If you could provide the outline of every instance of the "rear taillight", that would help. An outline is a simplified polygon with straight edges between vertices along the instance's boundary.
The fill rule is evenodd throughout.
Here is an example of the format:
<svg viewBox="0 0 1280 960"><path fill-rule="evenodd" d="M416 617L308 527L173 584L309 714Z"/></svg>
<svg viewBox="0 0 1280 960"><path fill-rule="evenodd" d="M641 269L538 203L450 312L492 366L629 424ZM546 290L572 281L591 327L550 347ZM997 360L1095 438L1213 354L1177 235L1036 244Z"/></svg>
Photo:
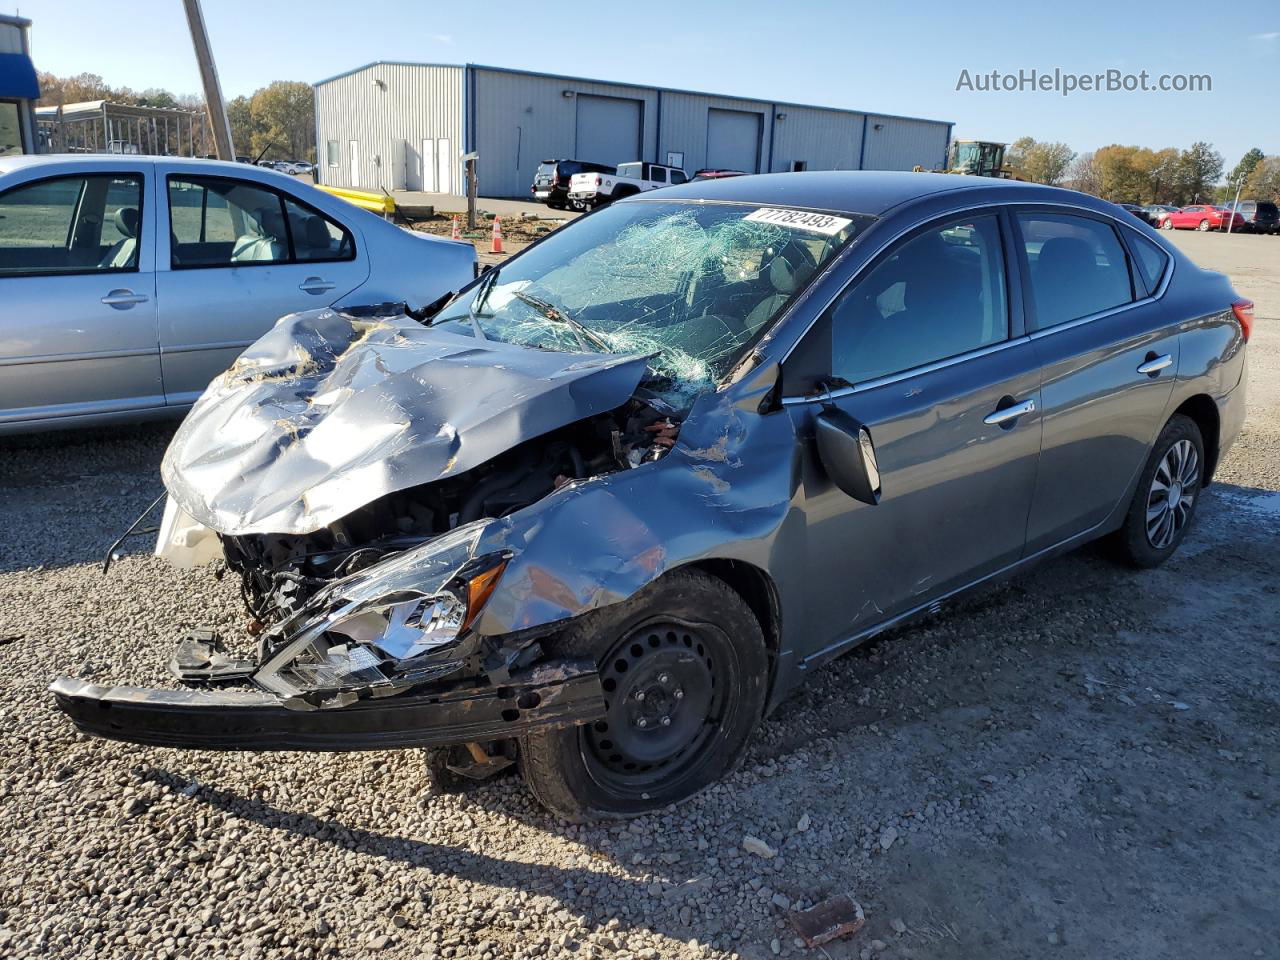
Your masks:
<svg viewBox="0 0 1280 960"><path fill-rule="evenodd" d="M599 175L595 179L595 185L599 188L602 184L602 179Z"/></svg>
<svg viewBox="0 0 1280 960"><path fill-rule="evenodd" d="M551 182L552 187L558 186L559 182L558 174L553 176Z"/></svg>
<svg viewBox="0 0 1280 960"><path fill-rule="evenodd" d="M1232 311L1241 327L1243 337L1246 342L1250 339L1254 318L1254 302L1248 299L1242 298L1232 303Z"/></svg>

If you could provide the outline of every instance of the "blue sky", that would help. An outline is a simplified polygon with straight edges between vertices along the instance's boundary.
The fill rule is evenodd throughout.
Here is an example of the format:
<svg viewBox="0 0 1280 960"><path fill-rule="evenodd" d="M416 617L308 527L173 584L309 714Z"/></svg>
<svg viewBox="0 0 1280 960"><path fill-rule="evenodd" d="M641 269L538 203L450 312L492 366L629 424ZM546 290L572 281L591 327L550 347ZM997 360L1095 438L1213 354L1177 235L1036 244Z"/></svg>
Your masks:
<svg viewBox="0 0 1280 960"><path fill-rule="evenodd" d="M1137 3L1122 0L980 5L930 0L893 4L858 0L811 0L678 3L541 2L402 0L254 0L202 0L225 95L247 93L275 79L315 81L377 59L460 63L471 62L956 121L955 136L1010 141L1022 135L1065 141L1079 152L1114 142L1160 147L1207 139L1225 155L1229 169L1252 145L1280 155L1280 2L1268 0L1211 5L1183 0ZM19 12L33 20L33 52L38 68L60 74L93 71L114 85L193 92L200 88L180 0L0 0L0 12ZM976 74L1034 69L1088 74L1106 71L1212 75L1212 92L982 93L955 89L963 69ZM578 9L584 22L615 29L566 32Z"/></svg>

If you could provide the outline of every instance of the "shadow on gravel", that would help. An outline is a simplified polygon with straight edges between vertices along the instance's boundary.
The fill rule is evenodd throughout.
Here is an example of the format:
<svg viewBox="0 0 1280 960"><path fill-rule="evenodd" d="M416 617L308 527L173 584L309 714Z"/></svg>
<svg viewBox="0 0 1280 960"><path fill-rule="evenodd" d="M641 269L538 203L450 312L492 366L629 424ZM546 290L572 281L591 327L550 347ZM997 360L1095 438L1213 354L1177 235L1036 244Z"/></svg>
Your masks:
<svg viewBox="0 0 1280 960"><path fill-rule="evenodd" d="M545 862L523 863L445 845L347 826L337 821L301 812L287 812L256 798L201 784L191 798L230 816L250 820L263 826L332 845L345 851L428 869L481 884L500 884L516 892L555 897L563 908L578 914L588 926L602 928L615 917L624 927L662 934L677 939L686 939L692 934L678 923L668 923L651 915L636 917L623 915L612 906L603 912L585 909L582 894L587 894L586 903L591 903L590 892L604 883L633 887L635 892L609 898L613 904L643 901L650 894L649 883L580 867L564 868ZM680 865L662 865L666 900L674 903L694 893L705 892L707 878L700 874L677 875ZM191 780L161 768L149 767L137 770L138 779L178 790L190 789ZM552 817L543 816L518 817L564 839L583 841L558 828ZM592 846L594 856L610 856ZM512 816L512 811L504 806L503 815Z"/></svg>

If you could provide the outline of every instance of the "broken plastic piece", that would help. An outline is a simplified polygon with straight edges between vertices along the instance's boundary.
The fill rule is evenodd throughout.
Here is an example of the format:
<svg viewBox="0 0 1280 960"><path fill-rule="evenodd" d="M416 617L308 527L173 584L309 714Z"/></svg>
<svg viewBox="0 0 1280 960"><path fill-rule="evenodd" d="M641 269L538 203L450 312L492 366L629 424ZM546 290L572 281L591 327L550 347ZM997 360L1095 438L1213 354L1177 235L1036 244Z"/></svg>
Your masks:
<svg viewBox="0 0 1280 960"><path fill-rule="evenodd" d="M182 638L172 656L169 664L171 672L183 682L191 684L226 682L245 679L251 675L258 665L253 659L234 659L228 656L223 640L215 631L208 629L195 629Z"/></svg>
<svg viewBox="0 0 1280 960"><path fill-rule="evenodd" d="M816 947L842 937L850 936L859 931L866 923L863 907L846 894L840 894L822 902L805 911L793 911L790 916L793 927L809 948Z"/></svg>

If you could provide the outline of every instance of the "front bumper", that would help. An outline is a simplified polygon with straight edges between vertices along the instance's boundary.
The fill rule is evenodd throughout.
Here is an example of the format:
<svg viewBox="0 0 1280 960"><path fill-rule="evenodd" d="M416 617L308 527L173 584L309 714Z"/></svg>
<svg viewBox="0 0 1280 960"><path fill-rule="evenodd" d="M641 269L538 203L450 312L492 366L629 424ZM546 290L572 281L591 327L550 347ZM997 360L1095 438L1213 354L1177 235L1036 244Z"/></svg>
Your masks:
<svg viewBox="0 0 1280 960"><path fill-rule="evenodd" d="M81 732L105 738L155 746L216 750L277 750L344 751L437 746L518 737L534 729L575 726L604 717L604 696L594 664L577 660L546 663L512 675L500 686L473 684L428 693L361 700L346 706L306 710L286 708L278 697L261 690L194 691L102 686L63 676L50 686L57 705Z"/></svg>

